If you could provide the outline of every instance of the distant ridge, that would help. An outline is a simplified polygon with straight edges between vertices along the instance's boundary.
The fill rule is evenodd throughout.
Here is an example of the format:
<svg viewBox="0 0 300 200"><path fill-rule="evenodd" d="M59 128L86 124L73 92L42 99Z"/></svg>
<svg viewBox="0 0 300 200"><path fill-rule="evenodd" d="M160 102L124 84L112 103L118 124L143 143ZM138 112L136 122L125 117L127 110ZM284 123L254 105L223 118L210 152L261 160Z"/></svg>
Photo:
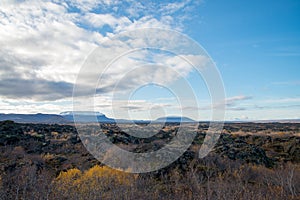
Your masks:
<svg viewBox="0 0 300 200"><path fill-rule="evenodd" d="M103 114L98 112L94 113L90 112L64 112L58 115L56 114L44 114L40 113L36 114L0 114L0 121L10 120L19 123L32 123L53 124L59 124L74 123L74 117L75 115L76 122L83 123L92 123L97 122L110 123L114 123L115 121L114 119L108 118Z"/></svg>
<svg viewBox="0 0 300 200"><path fill-rule="evenodd" d="M0 114L0 121L10 120L19 123L37 123L52 124L56 124L54 123L61 124L70 122L63 117L64 116L53 114L43 114L40 113L36 114Z"/></svg>
<svg viewBox="0 0 300 200"><path fill-rule="evenodd" d="M156 123L190 123L195 121L187 117L174 116L162 117L157 119L153 121L147 120L134 120L118 119L114 119L106 117L103 113L97 112L75 111L67 111L59 114L60 115L54 114L44 114L40 113L36 114L0 114L0 121L10 120L19 123L32 123L59 124L74 123L75 119L79 123L95 123L99 122L104 123L142 123L151 123L149 122Z"/></svg>
<svg viewBox="0 0 300 200"><path fill-rule="evenodd" d="M10 120L19 123L31 123L54 124L63 124L74 123L74 117L78 123L98 123L96 122L105 123L140 123L144 124L149 123L193 123L197 121L187 117L173 116L161 117L156 119L152 121L148 120L137 120L115 119L106 117L105 114L98 112L74 111L68 111L58 114L44 114L40 113L34 114L0 114L0 121ZM300 119L281 119L277 120L243 120L225 121L225 123L300 123ZM208 120L204 122L209 122Z"/></svg>
<svg viewBox="0 0 300 200"><path fill-rule="evenodd" d="M59 114L62 116L62 117L70 122L74 122L76 119L76 122L83 123L95 123L99 122L106 123L114 123L115 121L114 119L106 117L105 115L99 112L95 112L77 111L66 111L68 112L63 112Z"/></svg>
<svg viewBox="0 0 300 200"><path fill-rule="evenodd" d="M259 123L300 123L300 119L280 119L278 120L254 120L250 122Z"/></svg>
<svg viewBox="0 0 300 200"><path fill-rule="evenodd" d="M162 117L155 120L154 122L156 122L163 123L161 122L170 123L189 123L196 122L196 121L191 119L187 117L173 116L169 116L165 117Z"/></svg>
<svg viewBox="0 0 300 200"><path fill-rule="evenodd" d="M300 119L272 119L268 120L239 120L225 121L225 123L300 123Z"/></svg>

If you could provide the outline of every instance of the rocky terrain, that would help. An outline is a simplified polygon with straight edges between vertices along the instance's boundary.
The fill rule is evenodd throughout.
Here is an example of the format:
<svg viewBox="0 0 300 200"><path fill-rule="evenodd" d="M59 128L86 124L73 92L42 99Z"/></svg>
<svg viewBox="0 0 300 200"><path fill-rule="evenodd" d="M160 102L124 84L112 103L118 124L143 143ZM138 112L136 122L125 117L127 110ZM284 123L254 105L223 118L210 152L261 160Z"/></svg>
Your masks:
<svg viewBox="0 0 300 200"><path fill-rule="evenodd" d="M18 167L18 162L27 157L41 156L40 165L58 172L73 167L78 167L84 169L91 166L97 162L86 150L82 144L75 127L71 125L23 124L14 123L13 121L2 121L0 125L1 168L2 172L13 167ZM225 124L224 131L211 154L216 154L222 157L226 157L232 160L239 160L243 162L263 165L267 167L271 167L279 163L286 162L300 163L300 139L299 135L300 129L300 124L282 124L278 123L268 124L257 124L242 123L238 124ZM120 130L118 126L114 124L102 124L102 130L110 139L114 143L127 150L140 153L159 149L171 140L179 126L178 124L167 124L156 134L152 137L148 138L136 138ZM197 152L204 139L206 131L208 127L209 123L200 123L195 139L185 156L192 158L197 157ZM14 159L9 158L15 155Z"/></svg>
<svg viewBox="0 0 300 200"><path fill-rule="evenodd" d="M169 177L175 170L180 174L187 174L192 170L199 169L206 174L209 163L214 163L212 168L211 177L217 178L217 174L222 174L235 168L242 169L242 166L256 166L273 170L277 169L288 164L295 166L294 176L299 178L300 152L300 124L296 123L229 123L225 124L223 132L213 150L205 159L198 159L198 152L200 147L203 142L209 124L204 122L199 124L194 141L190 148L174 163L167 167L156 172L140 175L140 177L148 176L161 178L166 176ZM71 125L43 124L22 124L11 121L2 121L0 124L0 180L6 184L2 185L4 193L2 197L4 200L7 192L12 193L10 197L14 197L15 189L9 184L15 184L18 181L10 178L25 170L33 168L37 174L41 172L46 173L48 178L52 179L58 176L61 172L76 168L83 171L87 170L96 165L103 166L84 147L78 134L75 127ZM112 142L120 147L133 152L145 152L158 149L171 140L176 134L179 127L179 123L171 123L165 124L159 132L153 136L148 138L137 138L127 134L114 124L101 124L102 130ZM289 193L287 188L287 196L281 196L281 199L286 199L299 197L299 185L294 185L294 190ZM232 167L233 163L239 167ZM206 175L203 181L207 181Z"/></svg>

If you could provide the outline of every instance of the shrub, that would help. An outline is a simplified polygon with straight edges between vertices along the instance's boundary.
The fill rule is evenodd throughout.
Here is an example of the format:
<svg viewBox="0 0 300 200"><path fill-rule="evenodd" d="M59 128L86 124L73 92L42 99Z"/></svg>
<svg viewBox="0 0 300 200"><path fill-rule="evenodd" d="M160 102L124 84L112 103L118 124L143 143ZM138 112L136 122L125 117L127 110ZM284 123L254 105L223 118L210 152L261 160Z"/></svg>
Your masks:
<svg viewBox="0 0 300 200"><path fill-rule="evenodd" d="M101 166L97 165L82 173L79 169L71 169L65 172L61 172L55 180L55 192L58 197L69 199L97 199L108 198L114 196L113 192L118 194L118 191L122 190L123 193L125 190L129 191L131 183L134 181L134 175L126 173L116 170L110 168L106 166Z"/></svg>

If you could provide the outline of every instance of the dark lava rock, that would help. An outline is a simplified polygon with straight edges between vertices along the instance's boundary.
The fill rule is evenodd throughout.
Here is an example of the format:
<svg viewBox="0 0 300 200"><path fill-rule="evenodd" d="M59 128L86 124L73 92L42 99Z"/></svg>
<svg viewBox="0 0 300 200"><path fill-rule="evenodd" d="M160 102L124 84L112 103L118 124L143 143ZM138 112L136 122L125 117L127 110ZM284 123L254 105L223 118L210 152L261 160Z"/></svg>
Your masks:
<svg viewBox="0 0 300 200"><path fill-rule="evenodd" d="M233 160L240 160L249 163L253 163L263 165L267 167L272 167L274 163L273 162L266 154L264 150L262 148L252 144L249 144L246 142L241 138L229 139L233 136L227 135L229 136L225 136L221 137L218 143L214 149L215 153L219 154L223 157L227 157Z"/></svg>

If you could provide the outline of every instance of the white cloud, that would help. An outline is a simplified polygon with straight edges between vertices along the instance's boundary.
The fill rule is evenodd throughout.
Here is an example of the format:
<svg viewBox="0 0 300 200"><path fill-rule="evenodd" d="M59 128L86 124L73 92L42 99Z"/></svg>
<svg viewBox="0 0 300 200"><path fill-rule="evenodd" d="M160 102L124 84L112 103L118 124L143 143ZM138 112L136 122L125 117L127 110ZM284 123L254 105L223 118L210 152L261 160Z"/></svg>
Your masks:
<svg viewBox="0 0 300 200"><path fill-rule="evenodd" d="M83 16L83 22L84 22L89 25L96 28L100 28L104 26L105 25L107 25L114 29L119 29L124 28L132 23L129 18L125 17L125 16L118 18L110 14L103 14L87 13L87 14Z"/></svg>
<svg viewBox="0 0 300 200"><path fill-rule="evenodd" d="M101 42L105 40L104 36L95 30L87 30L76 23L83 21L96 28L99 28L105 25L112 27L115 32L145 27L149 27L172 28L173 17L169 16L165 16L160 20L154 17L146 15L132 21L127 16L115 17L112 13L99 14L88 12L84 14L68 11L72 5L84 11L88 11L100 5L105 7L120 4L120 1L103 1L83 0L71 1L66 3L62 3L58 1L26 1L22 2L16 1L5 1L0 9L1 20L0 21L0 44L1 48L0 53L0 62L4 71L0 72L0 76L9 73L11 78L15 78L28 80L37 78L48 81L74 83L77 73L88 54ZM146 9L144 5L140 9Z"/></svg>
<svg viewBox="0 0 300 200"><path fill-rule="evenodd" d="M266 103L300 103L300 98L282 98L278 99L270 99L263 101Z"/></svg>
<svg viewBox="0 0 300 200"><path fill-rule="evenodd" d="M183 9L186 6L192 1L190 0L186 0L179 2L175 2L169 3L165 6L161 8L161 11L168 14L176 12Z"/></svg>
<svg viewBox="0 0 300 200"><path fill-rule="evenodd" d="M172 23L173 22L172 19L166 18L162 18L162 20L157 19L152 17L153 16L145 16L143 17L142 17L137 20L132 20L134 21L130 24L127 24L127 26L120 26L116 27L116 31L118 32L123 31L127 31L144 28L157 28L174 29L178 29L178 27L174 27Z"/></svg>
<svg viewBox="0 0 300 200"><path fill-rule="evenodd" d="M92 10L93 9L98 7L99 6L109 6L117 4L121 2L120 0L67 0L66 2L70 5L79 9L82 11L87 12ZM59 3L62 1L56 0L55 1L55 2Z"/></svg>
<svg viewBox="0 0 300 200"><path fill-rule="evenodd" d="M125 1L111 0L75 0L62 2L57 0L47 1L36 0L28 1L6 0L0 2L0 74L1 98L12 102L17 98L17 103L13 105L1 104L0 111L19 110L26 112L40 112L51 109L56 112L60 109L65 110L66 108L56 103L50 103L56 100L69 98L72 92L72 88L79 70L86 58L100 43L120 32L139 28L150 27L174 29L180 28L172 13L183 8L188 1L173 4L152 2L138 2L130 0ZM124 86L135 83L139 84L150 80L145 77L138 73L153 74L153 80L166 83L176 80L179 75L168 69L162 68L148 69L144 68L143 71L137 71L131 74L131 82L124 82ZM128 57L123 64L116 64L109 73L117 79L122 77L128 70L127 66L139 65L143 63ZM183 62L179 62L179 56L166 56L161 63L170 65L185 76L192 68ZM112 28L111 33L99 31L106 25ZM44 106L33 103L43 101L48 101ZM106 88L113 84L107 79ZM191 55L186 54L187 59L193 59ZM132 48L129 45L121 48ZM96 13L94 9L102 11ZM151 8L158 8L151 11ZM144 42L135 40L134 42ZM28 99L30 103L25 103Z"/></svg>
<svg viewBox="0 0 300 200"><path fill-rule="evenodd" d="M134 99L124 99L114 98L111 96L98 95L94 97L94 105L86 104L86 99L82 98L77 98L76 108L80 108L80 110L91 111L100 111L105 114L109 117L118 119L122 118L131 119L147 119L155 119L167 115L172 115L175 111L177 115L181 115L181 110L178 105L179 104L175 101L164 103L160 102L156 102L152 100L148 100L142 99L138 100Z"/></svg>
<svg viewBox="0 0 300 200"><path fill-rule="evenodd" d="M203 55L174 55L163 52L158 53L150 49L144 49L146 50L133 51L117 59L101 72L101 77L99 80L99 84L98 88L101 93L112 93L125 92L131 89L150 83L154 83L166 86L167 87L171 84L181 79L186 79L189 74L197 67L204 68L209 61L209 58ZM105 50L99 49L96 56L98 60L89 67L91 70L84 76L87 78L82 80L82 84L88 82L88 80L97 80L99 74L94 72L95 66L104 68L107 66L99 66L103 63L106 63L105 59L108 58L104 55L100 56ZM117 49L113 48L108 48L114 52L126 52L126 48L130 51L131 47L127 47L124 45L118 45ZM95 83L92 81L90 87L95 88L96 87ZM191 65L193 64L198 65L194 67ZM144 41L138 41L143 44ZM120 46L124 46L123 50Z"/></svg>
<svg viewBox="0 0 300 200"><path fill-rule="evenodd" d="M23 69L30 70L32 75L27 78L41 78L47 80L73 82L82 62L83 62L85 57L103 38L100 34L89 32L78 27L72 21L74 15L66 13L65 7L49 2L41 2L37 3L25 2L13 7L8 7L0 10L5 17L1 20L0 27L0 36L1 56L3 64L11 67L17 69L19 74L24 75L19 69ZM9 63L7 59L8 55L11 57ZM11 63L15 60L18 60L18 63Z"/></svg>
<svg viewBox="0 0 300 200"><path fill-rule="evenodd" d="M235 105L236 102L247 100L252 99L252 97L250 96L241 95L239 96L235 96L227 98L225 100L227 106L234 105Z"/></svg>
<svg viewBox="0 0 300 200"><path fill-rule="evenodd" d="M51 114L57 114L61 112L63 110L71 110L72 108L71 101L67 99L66 100L50 101L46 101L42 103L36 102L37 101L19 100L12 100L6 101L0 100L0 111L3 113L12 113L27 114L31 114L39 112L43 112Z"/></svg>
<svg viewBox="0 0 300 200"><path fill-rule="evenodd" d="M214 108L217 109L221 109L225 108L226 110L237 111L244 110L247 108L241 107L241 102L244 101L252 99L252 97L250 96L241 95L239 96L235 96L227 98L222 101L217 102L213 105L212 106L212 102L207 102L209 101L202 102L202 106L203 104L207 104L206 105L199 107L186 106L182 108L189 110L210 110Z"/></svg>

